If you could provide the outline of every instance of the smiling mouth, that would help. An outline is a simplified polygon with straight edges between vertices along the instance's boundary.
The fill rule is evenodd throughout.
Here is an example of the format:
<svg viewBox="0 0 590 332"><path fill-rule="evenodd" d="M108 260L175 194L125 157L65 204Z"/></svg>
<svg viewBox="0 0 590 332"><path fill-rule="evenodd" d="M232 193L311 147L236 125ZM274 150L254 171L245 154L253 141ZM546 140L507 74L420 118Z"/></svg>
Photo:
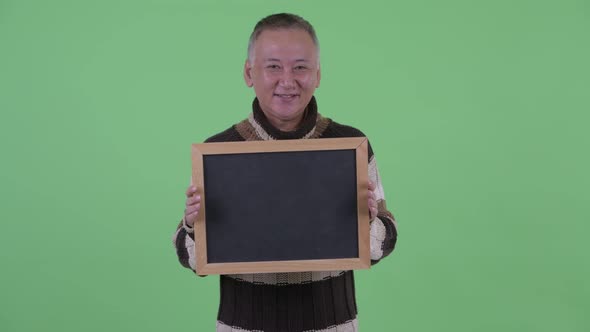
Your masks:
<svg viewBox="0 0 590 332"><path fill-rule="evenodd" d="M296 94L274 94L274 96L281 98L287 99L291 99L296 97L300 95Z"/></svg>

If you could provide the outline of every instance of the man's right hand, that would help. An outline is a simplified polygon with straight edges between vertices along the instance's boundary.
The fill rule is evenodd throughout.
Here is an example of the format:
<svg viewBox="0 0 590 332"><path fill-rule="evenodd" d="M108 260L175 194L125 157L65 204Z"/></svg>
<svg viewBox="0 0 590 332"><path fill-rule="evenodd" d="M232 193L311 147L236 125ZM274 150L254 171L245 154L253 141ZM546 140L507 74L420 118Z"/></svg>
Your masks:
<svg viewBox="0 0 590 332"><path fill-rule="evenodd" d="M186 221L187 226L194 227L194 224L197 219L198 214L200 210L201 196L197 194L197 188L192 185L187 188L186 193L186 203L185 212L184 216Z"/></svg>

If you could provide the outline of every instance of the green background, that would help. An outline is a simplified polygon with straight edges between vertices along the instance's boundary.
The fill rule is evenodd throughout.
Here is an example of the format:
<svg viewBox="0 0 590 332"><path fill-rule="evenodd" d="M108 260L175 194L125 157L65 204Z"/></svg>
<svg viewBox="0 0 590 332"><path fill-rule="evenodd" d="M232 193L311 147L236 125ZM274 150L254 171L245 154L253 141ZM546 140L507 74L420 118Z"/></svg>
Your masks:
<svg viewBox="0 0 590 332"><path fill-rule="evenodd" d="M257 20L271 13L287 11L301 14L316 26L322 49L322 84L316 94L321 114L359 128L369 136L377 156L388 203L399 222L400 234L396 251L372 270L356 272L360 327L362 331L590 331L589 169L590 3L584 0L526 1L243 1L148 0L140 1L0 1L0 260L0 331L213 331L218 303L218 277L196 278L178 264L170 238L183 212L185 189L190 176L190 146L246 117L254 94L243 82L242 69L248 36Z"/></svg>

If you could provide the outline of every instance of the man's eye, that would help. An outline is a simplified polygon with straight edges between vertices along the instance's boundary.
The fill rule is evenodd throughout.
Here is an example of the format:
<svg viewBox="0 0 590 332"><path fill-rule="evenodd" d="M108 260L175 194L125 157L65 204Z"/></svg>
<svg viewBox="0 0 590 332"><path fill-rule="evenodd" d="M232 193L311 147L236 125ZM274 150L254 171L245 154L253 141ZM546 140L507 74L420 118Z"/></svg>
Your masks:
<svg viewBox="0 0 590 332"><path fill-rule="evenodd" d="M270 69L280 69L280 66L276 65L268 65L267 68Z"/></svg>
<svg viewBox="0 0 590 332"><path fill-rule="evenodd" d="M308 69L307 68L306 66L296 66L294 69L299 71L304 70Z"/></svg>

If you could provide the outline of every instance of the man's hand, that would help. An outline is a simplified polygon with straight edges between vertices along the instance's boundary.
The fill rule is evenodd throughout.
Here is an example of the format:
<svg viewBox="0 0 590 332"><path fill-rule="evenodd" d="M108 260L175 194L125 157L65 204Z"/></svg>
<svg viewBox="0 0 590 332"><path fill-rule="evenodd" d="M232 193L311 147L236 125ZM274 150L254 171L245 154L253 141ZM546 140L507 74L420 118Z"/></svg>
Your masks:
<svg viewBox="0 0 590 332"><path fill-rule="evenodd" d="M194 227L194 224L197 219L198 214L200 210L201 197L200 195L196 195L197 189L195 186L192 185L187 188L186 193L186 204L184 217L186 221L187 226Z"/></svg>
<svg viewBox="0 0 590 332"><path fill-rule="evenodd" d="M370 221L372 221L377 217L378 211L378 207L377 202L375 198L375 195L374 190L376 189L375 184L373 184L370 180L368 190L368 201L369 213Z"/></svg>

